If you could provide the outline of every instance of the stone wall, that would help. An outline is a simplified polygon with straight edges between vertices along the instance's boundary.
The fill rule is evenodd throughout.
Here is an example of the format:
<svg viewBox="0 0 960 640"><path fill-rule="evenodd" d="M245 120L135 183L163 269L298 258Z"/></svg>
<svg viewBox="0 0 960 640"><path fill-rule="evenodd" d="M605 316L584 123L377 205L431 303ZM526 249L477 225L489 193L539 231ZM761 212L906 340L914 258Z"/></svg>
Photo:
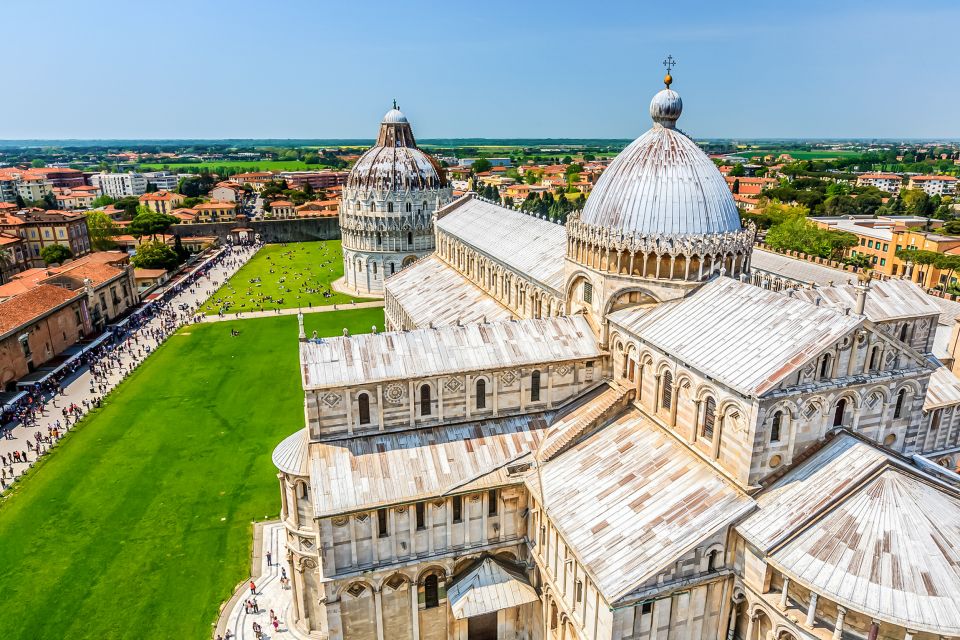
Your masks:
<svg viewBox="0 0 960 640"><path fill-rule="evenodd" d="M224 243L230 238L232 230L239 228L251 228L255 234L259 234L262 241L269 243L292 242L339 239L340 235L339 219L335 216L327 216L287 220L238 221L215 223L180 224L172 228L174 235L184 238L196 236L216 236Z"/></svg>

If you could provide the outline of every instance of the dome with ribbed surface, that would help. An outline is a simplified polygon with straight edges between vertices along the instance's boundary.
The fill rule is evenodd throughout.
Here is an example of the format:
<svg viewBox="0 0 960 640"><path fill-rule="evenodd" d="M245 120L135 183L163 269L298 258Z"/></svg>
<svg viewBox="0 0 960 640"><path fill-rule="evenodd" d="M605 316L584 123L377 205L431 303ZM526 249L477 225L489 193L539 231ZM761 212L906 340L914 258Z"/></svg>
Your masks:
<svg viewBox="0 0 960 640"><path fill-rule="evenodd" d="M653 128L632 143L611 162L598 181L588 199L580 219L583 224L628 236L678 236L722 234L741 230L738 210L725 180L714 164L695 142L674 127L682 109L682 101L675 91L665 88L655 96L649 108L655 123Z"/></svg>
<svg viewBox="0 0 960 640"><path fill-rule="evenodd" d="M346 187L383 191L397 191L421 189L435 189L445 187L447 182L444 172L436 160L418 148L408 120L402 112L395 108L387 112L382 120L376 144L360 157L348 176Z"/></svg>

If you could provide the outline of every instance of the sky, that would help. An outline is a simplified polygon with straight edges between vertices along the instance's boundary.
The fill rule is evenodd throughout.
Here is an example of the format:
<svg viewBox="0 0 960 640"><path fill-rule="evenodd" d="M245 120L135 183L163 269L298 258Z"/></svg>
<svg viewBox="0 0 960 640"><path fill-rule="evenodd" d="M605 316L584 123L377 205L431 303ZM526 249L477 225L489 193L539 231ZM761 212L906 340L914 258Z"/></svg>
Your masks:
<svg viewBox="0 0 960 640"><path fill-rule="evenodd" d="M8 62L4 94L0 102L0 139L127 138L373 138L380 119L395 97L421 139L468 137L634 138L649 128L648 101L662 86L662 60L670 53L677 61L673 86L685 103L679 127L697 138L960 138L960 71L957 66L955 31L960 21L960 3L955 0L831 2L569 1L466 2L283 0L165 0L159 3L104 0L33 0L4 6L3 46Z"/></svg>

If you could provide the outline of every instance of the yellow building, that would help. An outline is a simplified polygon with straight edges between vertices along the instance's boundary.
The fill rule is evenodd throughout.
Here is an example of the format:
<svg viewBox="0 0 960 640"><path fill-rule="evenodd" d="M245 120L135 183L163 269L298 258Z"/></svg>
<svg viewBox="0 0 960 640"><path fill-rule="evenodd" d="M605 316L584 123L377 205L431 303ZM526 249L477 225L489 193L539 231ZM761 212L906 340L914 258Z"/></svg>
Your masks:
<svg viewBox="0 0 960 640"><path fill-rule="evenodd" d="M232 221L236 220L236 204L229 202L212 201L200 204L193 208L197 213L195 223Z"/></svg>
<svg viewBox="0 0 960 640"><path fill-rule="evenodd" d="M139 197L140 204L158 213L167 214L171 214L175 209L179 208L181 203L185 200L185 196L180 194L167 191L157 191L159 192L145 193Z"/></svg>

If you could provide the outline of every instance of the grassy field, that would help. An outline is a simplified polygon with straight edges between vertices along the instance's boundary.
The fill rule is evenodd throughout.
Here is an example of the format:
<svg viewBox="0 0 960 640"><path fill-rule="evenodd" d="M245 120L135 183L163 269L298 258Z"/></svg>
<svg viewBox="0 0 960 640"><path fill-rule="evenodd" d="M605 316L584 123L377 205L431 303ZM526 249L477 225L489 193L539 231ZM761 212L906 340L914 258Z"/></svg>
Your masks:
<svg viewBox="0 0 960 640"><path fill-rule="evenodd" d="M845 150L835 151L823 150L807 151L783 149L757 149L755 150L740 151L734 154L735 155L748 158L756 156L772 155L775 157L783 153L788 154L797 160L819 160L851 157L861 155L861 152Z"/></svg>
<svg viewBox="0 0 960 640"><path fill-rule="evenodd" d="M196 325L178 332L110 396L102 409L93 414L30 473L0 505L0 590L3 594L3 637L10 639L151 638L208 639L220 605L249 573L253 521L278 516L280 501L271 452L282 439L303 425L303 400L298 369L296 317L284 316ZM383 324L380 308L306 315L306 330L338 336L346 324L354 334ZM230 335L232 327L240 331L238 338Z"/></svg>
<svg viewBox="0 0 960 640"><path fill-rule="evenodd" d="M222 308L227 314L239 311L250 311L330 305L364 300L330 290L331 283L344 275L340 240L314 242L267 245L214 294L202 311L208 315L216 314ZM322 295L328 291L332 293L329 298Z"/></svg>
<svg viewBox="0 0 960 640"><path fill-rule="evenodd" d="M266 171L304 171L309 170L313 171L328 168L324 165L308 165L301 161L263 160L265 161L213 161L198 163L149 163L139 165L139 169L145 171L156 171L165 169L180 170L191 172L198 172L202 169L214 170L218 168L235 169L241 172Z"/></svg>

